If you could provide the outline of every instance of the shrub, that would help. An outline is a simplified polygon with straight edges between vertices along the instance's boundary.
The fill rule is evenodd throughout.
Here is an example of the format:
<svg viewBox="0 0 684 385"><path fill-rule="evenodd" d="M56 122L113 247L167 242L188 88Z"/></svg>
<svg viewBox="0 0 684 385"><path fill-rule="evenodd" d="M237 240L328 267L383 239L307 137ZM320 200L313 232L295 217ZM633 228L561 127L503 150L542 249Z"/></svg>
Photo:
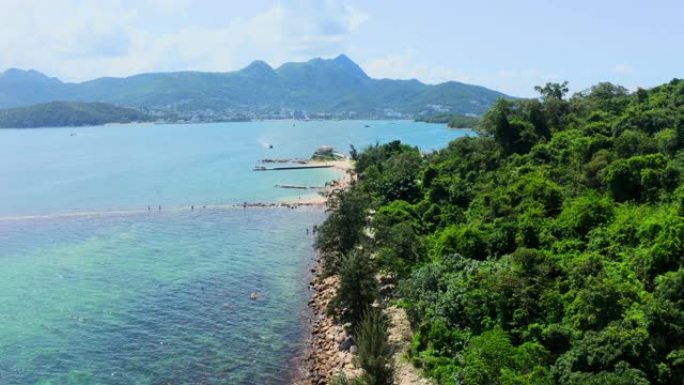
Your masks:
<svg viewBox="0 0 684 385"><path fill-rule="evenodd" d="M393 384L393 377L394 369L392 363L391 350L387 340L388 336L388 322L385 316L379 309L372 308L365 312L363 317L356 331L355 336L358 346L357 364L365 371L364 376L365 382L369 385L389 385Z"/></svg>
<svg viewBox="0 0 684 385"><path fill-rule="evenodd" d="M437 251L440 256L446 256L450 254L457 253L472 259L481 260L485 259L487 255L487 245L482 231L472 226L451 226L443 231L439 236L437 240Z"/></svg>
<svg viewBox="0 0 684 385"><path fill-rule="evenodd" d="M342 260L339 271L340 283L337 293L330 304L333 308L341 310L341 318L345 321L350 322L354 325L358 325L364 315L370 307L376 296L377 292L377 284L374 277L374 271L369 260L365 255L358 251L354 251L345 256Z"/></svg>
<svg viewBox="0 0 684 385"><path fill-rule="evenodd" d="M341 256L347 253L362 240L362 231L366 223L366 214L368 206L368 199L364 194L355 190L345 190L334 194L329 200L329 215L327 220L319 227L315 245L324 255L324 270L326 274L335 274L339 267Z"/></svg>

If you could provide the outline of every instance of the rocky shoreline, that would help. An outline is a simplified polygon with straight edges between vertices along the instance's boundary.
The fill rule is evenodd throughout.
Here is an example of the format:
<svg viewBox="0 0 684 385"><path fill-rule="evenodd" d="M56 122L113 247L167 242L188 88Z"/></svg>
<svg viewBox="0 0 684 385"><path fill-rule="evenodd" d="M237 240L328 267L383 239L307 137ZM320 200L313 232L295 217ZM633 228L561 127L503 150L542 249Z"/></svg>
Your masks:
<svg viewBox="0 0 684 385"><path fill-rule="evenodd" d="M324 277L321 270L322 261L320 256L311 270L313 275L309 287L312 293L311 298L308 303L310 311L309 326L309 338L306 343L306 349L303 355L302 370L299 377L294 383L298 385L327 385L335 376L342 375L353 377L360 375L361 371L355 367L353 357L356 350L353 338L349 330L349 325L339 325L332 317L327 314L328 305L335 295L340 281L336 276Z"/></svg>
<svg viewBox="0 0 684 385"><path fill-rule="evenodd" d="M357 368L354 363L354 356L356 352L355 342L348 329L350 325L339 325L327 312L328 305L335 295L340 281L336 276L324 277L320 269L321 263L320 256L315 267L311 269L313 277L309 285L312 295L309 304L310 311L309 326L309 337L303 357L300 361L301 368L294 384L299 385L328 385L337 376L344 376L348 378L354 378L362 375L362 369ZM382 307L384 312L387 316L389 321L388 339L392 352L392 358L395 369L394 378L394 383L398 385L434 385L433 381L423 376L420 370L415 367L405 358L412 339L412 333L405 311L397 306Z"/></svg>
<svg viewBox="0 0 684 385"><path fill-rule="evenodd" d="M361 370L355 367L353 358L356 349L349 325L340 325L327 313L328 306L338 290L339 280L336 276L324 276L322 269L324 256L319 255L313 263L311 270L311 279L309 286L311 297L308 303L310 312L308 322L309 334L300 364L303 370L299 371L298 378L293 382L297 385L328 385L335 376L343 375L349 378L361 375ZM354 177L349 173L351 166L349 160L335 162L336 167L344 172L343 178L330 182L321 195L324 204L334 191L347 188Z"/></svg>
<svg viewBox="0 0 684 385"><path fill-rule="evenodd" d="M311 296L309 301L308 332L305 348L296 363L297 371L292 382L296 385L328 385L336 376L344 376L349 379L359 377L362 373L362 369L356 367L354 358L357 348L350 329L350 324L340 325L328 312L328 305L335 296L339 286L339 278L335 276L324 276L322 269L324 257L320 255L314 260L310 270L311 278L309 285ZM433 385L432 381L425 378L404 358L411 342L411 330L404 310L394 306L387 308L381 303L373 305L381 307L388 316L390 327L388 331L396 371L394 381L397 385ZM327 200L334 191L347 188L355 177L349 173L351 166L349 160L337 162L336 167L345 172L344 177L328 184L320 196L321 200L311 200L299 205L326 205Z"/></svg>

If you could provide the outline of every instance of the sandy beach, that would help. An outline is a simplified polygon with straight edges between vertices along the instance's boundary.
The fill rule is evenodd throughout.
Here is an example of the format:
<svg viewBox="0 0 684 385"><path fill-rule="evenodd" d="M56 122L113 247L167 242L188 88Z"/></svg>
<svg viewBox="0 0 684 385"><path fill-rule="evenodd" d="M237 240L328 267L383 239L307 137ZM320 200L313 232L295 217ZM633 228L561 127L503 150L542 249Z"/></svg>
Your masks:
<svg viewBox="0 0 684 385"><path fill-rule="evenodd" d="M340 177L327 183L323 189L314 194L309 194L296 198L287 198L278 201L278 203L293 205L325 205L329 196L334 190L345 189L352 182L352 176L350 172L353 167L352 159L346 158L341 160L331 161L310 161L306 164L332 166L332 168L341 172Z"/></svg>

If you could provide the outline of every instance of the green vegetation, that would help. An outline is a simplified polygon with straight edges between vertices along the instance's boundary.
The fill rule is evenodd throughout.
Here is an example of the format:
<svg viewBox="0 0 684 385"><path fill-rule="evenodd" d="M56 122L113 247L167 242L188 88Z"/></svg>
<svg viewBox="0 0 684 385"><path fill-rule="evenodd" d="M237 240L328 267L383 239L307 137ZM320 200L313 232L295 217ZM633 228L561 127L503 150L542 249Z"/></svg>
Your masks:
<svg viewBox="0 0 684 385"><path fill-rule="evenodd" d="M371 147L354 155L358 181L333 199L329 219L322 225L317 244L329 259L327 273L336 274L347 254L366 259L366 265L394 279L397 287L388 295L406 309L415 332L410 358L441 384L550 384L650 384L679 385L684 377L684 168L684 80L675 80L660 87L632 92L605 82L567 99L567 84L550 84L538 88L540 100L499 100L483 117L478 128L481 136L456 140L439 152L422 156L417 149L395 142Z"/></svg>
<svg viewBox="0 0 684 385"><path fill-rule="evenodd" d="M356 366L363 369L362 376L349 379L343 375L336 376L331 380L332 385L393 385L394 369L391 349L388 343L388 320L382 311L376 308L369 308L364 314L360 324L355 328L354 333L355 340L358 342L358 353L355 359Z"/></svg>
<svg viewBox="0 0 684 385"><path fill-rule="evenodd" d="M336 295L330 303L331 308L331 312L341 315L342 320L352 323L353 328L357 326L361 323L363 317L369 310L377 294L377 285L374 278L374 272L370 264L368 264L368 258L357 251L353 251L343 257L339 268L340 286Z"/></svg>
<svg viewBox="0 0 684 385"><path fill-rule="evenodd" d="M416 118L415 121L419 122L434 123L447 124L451 128L475 128L479 123L480 119L476 117L461 115L444 114L435 115L423 116Z"/></svg>
<svg viewBox="0 0 684 385"><path fill-rule="evenodd" d="M0 110L0 128L21 128L99 125L109 123L125 123L145 121L150 121L149 116L135 109L119 107L107 104L99 103L56 102L31 106Z"/></svg>
<svg viewBox="0 0 684 385"><path fill-rule="evenodd" d="M355 334L356 341L359 341L358 350L357 363L360 368L364 369L363 383L370 385L393 385L393 369L391 357L391 351L388 342L388 322L384 314L376 308L370 308L365 314Z"/></svg>

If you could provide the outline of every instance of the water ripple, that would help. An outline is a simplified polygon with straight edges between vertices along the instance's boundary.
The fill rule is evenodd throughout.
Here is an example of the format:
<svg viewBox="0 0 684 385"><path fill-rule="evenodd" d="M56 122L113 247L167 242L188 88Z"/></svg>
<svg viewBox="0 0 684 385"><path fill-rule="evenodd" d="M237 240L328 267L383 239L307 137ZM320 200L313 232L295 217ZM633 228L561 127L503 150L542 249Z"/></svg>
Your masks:
<svg viewBox="0 0 684 385"><path fill-rule="evenodd" d="M291 358L301 346L304 332L300 317L306 306L306 267L312 256L311 239L303 230L322 220L322 210L310 209L220 210L200 216L181 212L157 216L144 215L82 218L50 218L0 223L0 337L0 383L8 385L34 383L109 384L286 384ZM249 298L251 292L259 293L256 302Z"/></svg>

